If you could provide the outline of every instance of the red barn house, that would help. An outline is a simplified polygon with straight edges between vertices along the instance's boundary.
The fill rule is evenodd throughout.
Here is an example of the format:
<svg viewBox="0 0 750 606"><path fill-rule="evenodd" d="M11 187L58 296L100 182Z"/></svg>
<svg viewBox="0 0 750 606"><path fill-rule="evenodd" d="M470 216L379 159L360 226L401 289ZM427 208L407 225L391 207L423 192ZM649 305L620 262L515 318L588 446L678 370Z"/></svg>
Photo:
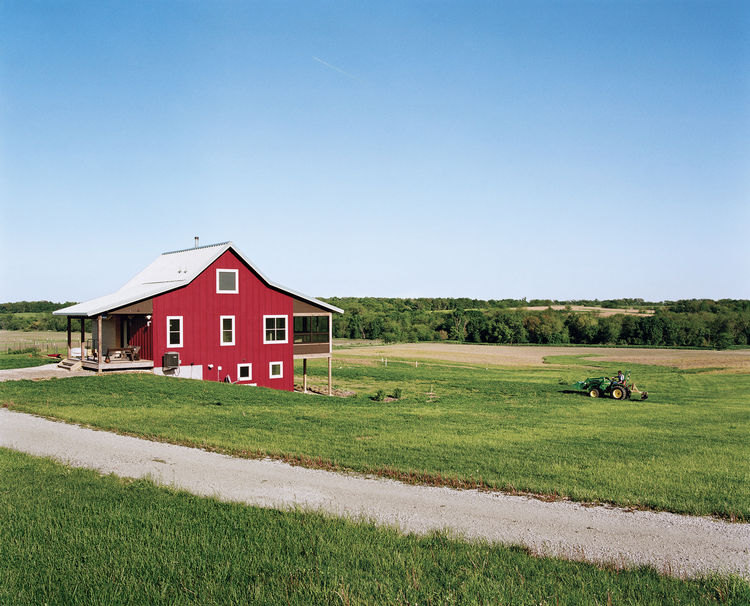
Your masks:
<svg viewBox="0 0 750 606"><path fill-rule="evenodd" d="M96 370L152 369L157 374L262 386L285 390L294 389L294 359L302 359L305 386L307 358L328 358L329 394L331 385L332 313L344 313L341 309L271 282L230 242L164 253L115 293L53 312L68 318L68 357L61 365ZM73 357L71 322L80 318L81 334L80 356ZM92 339L86 342L84 328L85 319L92 319Z"/></svg>

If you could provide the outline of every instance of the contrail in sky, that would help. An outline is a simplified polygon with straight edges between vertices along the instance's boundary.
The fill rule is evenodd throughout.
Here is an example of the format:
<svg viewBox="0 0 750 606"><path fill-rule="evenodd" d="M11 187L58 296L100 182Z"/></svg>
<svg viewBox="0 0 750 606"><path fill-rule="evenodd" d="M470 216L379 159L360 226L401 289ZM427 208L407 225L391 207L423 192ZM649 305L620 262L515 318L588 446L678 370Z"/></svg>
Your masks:
<svg viewBox="0 0 750 606"><path fill-rule="evenodd" d="M342 69L323 60L316 56L311 57L316 61L350 78L360 82L364 82L363 80L354 75L349 73Z"/></svg>

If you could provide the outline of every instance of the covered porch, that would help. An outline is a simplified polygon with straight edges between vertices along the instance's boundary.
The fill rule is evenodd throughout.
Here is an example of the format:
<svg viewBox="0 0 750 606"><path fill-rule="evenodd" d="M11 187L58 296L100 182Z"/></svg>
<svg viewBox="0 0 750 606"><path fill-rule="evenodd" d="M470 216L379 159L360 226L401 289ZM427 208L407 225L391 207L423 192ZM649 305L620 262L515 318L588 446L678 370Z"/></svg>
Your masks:
<svg viewBox="0 0 750 606"><path fill-rule="evenodd" d="M326 358L328 363L328 396L332 395L332 314L328 312L323 312L320 308L295 300L293 318L293 356L295 360L302 360L302 378L303 392L308 393L308 384L307 363L308 359Z"/></svg>
<svg viewBox="0 0 750 606"><path fill-rule="evenodd" d="M101 373L108 370L129 370L150 369L154 367L152 351L151 314L152 308L151 299L131 306L92 316L67 316L67 357L62 366L70 367L76 362L83 368ZM80 321L80 345L77 352L73 347L73 320ZM87 319L91 321L91 339L85 339L85 324Z"/></svg>

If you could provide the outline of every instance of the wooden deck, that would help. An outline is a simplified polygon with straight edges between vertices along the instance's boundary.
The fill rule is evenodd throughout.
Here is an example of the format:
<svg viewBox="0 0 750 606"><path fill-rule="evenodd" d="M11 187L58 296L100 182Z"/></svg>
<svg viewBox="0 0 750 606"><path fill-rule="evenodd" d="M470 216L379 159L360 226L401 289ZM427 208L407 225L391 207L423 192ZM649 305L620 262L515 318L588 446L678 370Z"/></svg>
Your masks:
<svg viewBox="0 0 750 606"><path fill-rule="evenodd" d="M108 363L102 363L102 371L117 370L130 370L151 369L155 366L153 360L138 360L134 361L126 360L113 360ZM91 359L85 359L82 364L84 369L98 371L98 361Z"/></svg>

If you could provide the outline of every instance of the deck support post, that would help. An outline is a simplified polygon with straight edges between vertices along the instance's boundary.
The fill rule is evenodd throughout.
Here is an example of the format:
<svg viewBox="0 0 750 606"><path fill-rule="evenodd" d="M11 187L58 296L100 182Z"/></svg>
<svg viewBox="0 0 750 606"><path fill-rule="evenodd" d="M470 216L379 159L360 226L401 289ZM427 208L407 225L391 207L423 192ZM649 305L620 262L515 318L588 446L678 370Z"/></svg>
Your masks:
<svg viewBox="0 0 750 606"><path fill-rule="evenodd" d="M102 374L102 316L101 314L97 316L97 374Z"/></svg>
<svg viewBox="0 0 750 606"><path fill-rule="evenodd" d="M332 356L328 356L328 395L330 396L334 395L332 393Z"/></svg>
<svg viewBox="0 0 750 606"><path fill-rule="evenodd" d="M71 359L72 341L72 334L71 317L67 315L67 352L66 359Z"/></svg>
<svg viewBox="0 0 750 606"><path fill-rule="evenodd" d="M85 318L81 316L80 320L81 324L80 328L81 334L80 352L81 358L81 362L85 361Z"/></svg>
<svg viewBox="0 0 750 606"><path fill-rule="evenodd" d="M307 359L303 357L303 393L307 393Z"/></svg>

